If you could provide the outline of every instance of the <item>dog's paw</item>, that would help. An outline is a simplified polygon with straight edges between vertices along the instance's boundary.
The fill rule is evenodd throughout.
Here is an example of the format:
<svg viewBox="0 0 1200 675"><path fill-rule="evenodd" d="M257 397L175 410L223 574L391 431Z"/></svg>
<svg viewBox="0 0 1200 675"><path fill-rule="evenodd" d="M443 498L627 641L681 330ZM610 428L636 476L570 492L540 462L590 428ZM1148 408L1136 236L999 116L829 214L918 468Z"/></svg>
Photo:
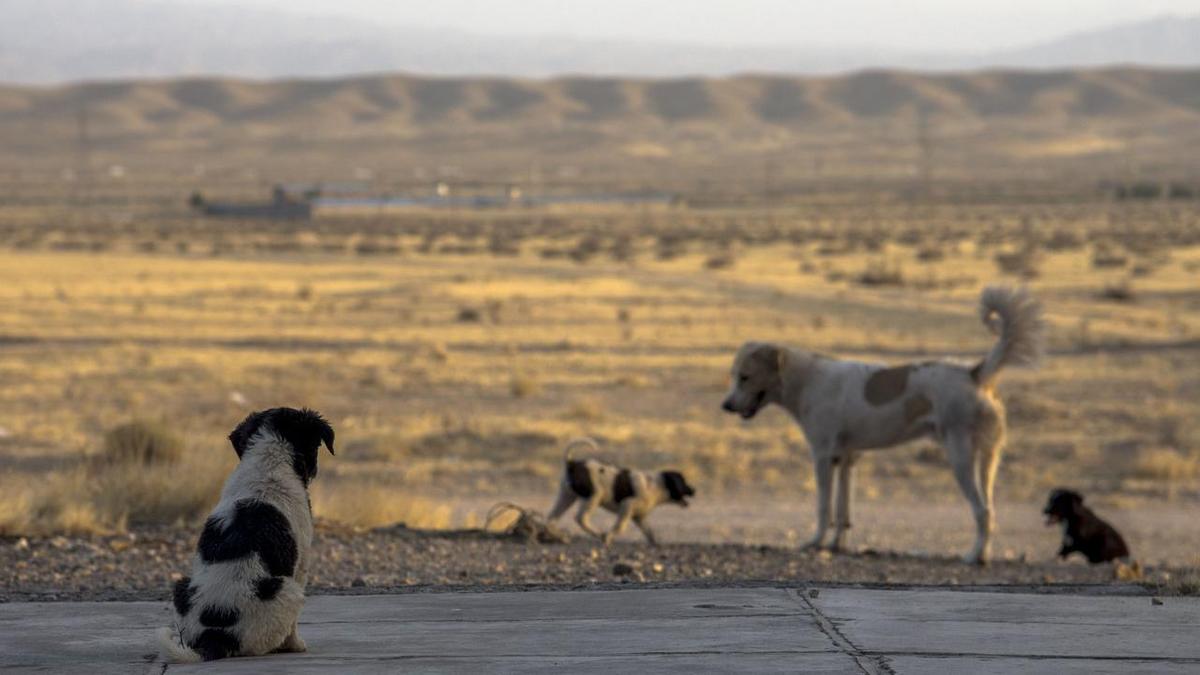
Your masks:
<svg viewBox="0 0 1200 675"><path fill-rule="evenodd" d="M988 564L988 561L986 557L976 552L972 552L962 556L961 558L962 562L968 565L980 566L984 566Z"/></svg>
<svg viewBox="0 0 1200 675"><path fill-rule="evenodd" d="M275 650L278 653L302 653L307 651L307 646L304 640L297 635L294 634L288 637L280 647Z"/></svg>
<svg viewBox="0 0 1200 675"><path fill-rule="evenodd" d="M606 534L601 537L601 541L603 546L608 547L612 545L613 539L612 534Z"/></svg>
<svg viewBox="0 0 1200 675"><path fill-rule="evenodd" d="M822 547L822 540L814 538L801 545L799 548L800 551L809 552L814 552L820 550Z"/></svg>

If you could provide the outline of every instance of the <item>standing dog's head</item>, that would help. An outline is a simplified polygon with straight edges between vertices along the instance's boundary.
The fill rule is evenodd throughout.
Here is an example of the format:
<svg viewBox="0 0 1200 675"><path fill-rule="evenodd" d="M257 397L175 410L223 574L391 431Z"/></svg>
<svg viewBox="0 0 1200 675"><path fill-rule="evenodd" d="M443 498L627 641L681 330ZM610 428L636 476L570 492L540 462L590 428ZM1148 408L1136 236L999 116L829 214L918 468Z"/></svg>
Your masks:
<svg viewBox="0 0 1200 675"><path fill-rule="evenodd" d="M686 481L682 474L677 471L664 471L660 473L663 483L669 495L670 500L679 504L683 507L688 507L687 497L695 496L695 491Z"/></svg>
<svg viewBox="0 0 1200 675"><path fill-rule="evenodd" d="M287 443L290 447L290 462L298 477L306 486L317 474L317 462L319 447L323 443L332 455L334 451L334 431L326 420L313 410L281 407L252 413L243 420L229 435L229 439L240 460L249 449L255 446L257 436L262 433L270 433Z"/></svg>
<svg viewBox="0 0 1200 675"><path fill-rule="evenodd" d="M787 362L787 351L771 343L747 342L738 351L733 364L731 389L721 405L725 411L738 414L744 419L751 419L768 403L781 401L782 395L782 374Z"/></svg>
<svg viewBox="0 0 1200 675"><path fill-rule="evenodd" d="M1052 525L1062 522L1069 522L1076 518L1079 509L1083 504L1083 496L1074 491L1060 488L1052 491L1043 512L1046 518L1046 525Z"/></svg>

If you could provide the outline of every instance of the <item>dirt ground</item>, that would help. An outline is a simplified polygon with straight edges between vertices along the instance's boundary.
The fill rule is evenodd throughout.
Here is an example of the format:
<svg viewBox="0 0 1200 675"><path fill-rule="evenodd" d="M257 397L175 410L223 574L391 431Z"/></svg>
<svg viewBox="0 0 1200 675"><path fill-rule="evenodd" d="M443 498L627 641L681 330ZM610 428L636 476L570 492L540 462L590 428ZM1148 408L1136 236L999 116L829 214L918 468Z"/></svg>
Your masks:
<svg viewBox="0 0 1200 675"><path fill-rule="evenodd" d="M608 550L581 536L565 518L560 528L572 536L568 543L541 544L478 530L431 532L395 526L363 531L322 523L317 528L315 563L309 585L312 593L480 588L543 585L574 587L606 584L796 582L881 584L1043 586L1049 588L1084 585L1123 586L1132 580L1154 593L1187 593L1196 571L1186 562L1188 515L1181 509L1123 511L1118 518L1145 569L1143 577L1120 579L1111 565L1090 566L1078 559L1063 562L1053 559L1058 533L1041 525L1034 508L1005 504L1000 514L1005 527L997 537L995 561L984 567L965 566L956 556L971 540L965 508L957 504L910 505L864 504L849 553L799 552L794 529L774 529L762 523L805 523L805 504L756 504L751 500L741 504L698 505L693 509L660 510L654 520L664 544L653 548L629 535ZM186 571L197 533L185 528L156 527L110 536L5 538L0 544L0 600L165 599L171 582ZM724 510L728 531L687 522L702 523Z"/></svg>

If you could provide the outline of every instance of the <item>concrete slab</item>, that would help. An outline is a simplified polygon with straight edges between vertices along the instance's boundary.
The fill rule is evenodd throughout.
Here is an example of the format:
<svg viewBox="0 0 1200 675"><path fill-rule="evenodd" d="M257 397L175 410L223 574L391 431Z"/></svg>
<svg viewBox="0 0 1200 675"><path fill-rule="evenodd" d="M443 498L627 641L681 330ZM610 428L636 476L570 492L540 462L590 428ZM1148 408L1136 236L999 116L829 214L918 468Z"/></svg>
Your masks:
<svg viewBox="0 0 1200 675"><path fill-rule="evenodd" d="M1147 597L1102 597L921 590L821 589L817 599L802 590L766 587L745 589L636 589L608 591L547 591L311 597L301 625L311 652L221 662L220 673L375 673L560 672L609 673L637 668L653 672L1004 673L1200 672L1200 650L1193 639L1200 624L1200 599L1168 598L1165 605L1153 606ZM0 672L163 673L155 660L154 630L170 621L166 603L17 603L0 605ZM176 665L168 673L213 673L212 665Z"/></svg>
<svg viewBox="0 0 1200 675"><path fill-rule="evenodd" d="M886 592L851 589L827 589L810 602L836 633L862 655L883 658L897 672L929 672L937 670L980 672L1129 672L1141 667L1163 673L1172 669L1200 671L1200 644L1194 639L1200 629L1200 598L1167 598L1163 605L1154 605L1148 597L1102 597L916 590Z"/></svg>

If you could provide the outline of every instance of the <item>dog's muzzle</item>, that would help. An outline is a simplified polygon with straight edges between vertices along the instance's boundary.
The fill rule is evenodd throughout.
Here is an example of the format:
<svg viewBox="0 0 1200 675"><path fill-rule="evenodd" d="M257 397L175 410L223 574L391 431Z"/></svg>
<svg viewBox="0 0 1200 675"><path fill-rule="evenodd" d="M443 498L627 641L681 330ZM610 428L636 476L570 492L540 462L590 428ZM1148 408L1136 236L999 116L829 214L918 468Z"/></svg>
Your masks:
<svg viewBox="0 0 1200 675"><path fill-rule="evenodd" d="M735 413L747 420L753 418L761 408L765 399L766 393L765 391L758 393L752 405L744 409L740 409L736 406L732 395L726 398L722 404L722 409L730 413Z"/></svg>
<svg viewBox="0 0 1200 675"><path fill-rule="evenodd" d="M1062 521L1062 517L1058 514L1053 512L1046 511L1042 513L1045 517L1045 526L1051 526L1057 524Z"/></svg>

